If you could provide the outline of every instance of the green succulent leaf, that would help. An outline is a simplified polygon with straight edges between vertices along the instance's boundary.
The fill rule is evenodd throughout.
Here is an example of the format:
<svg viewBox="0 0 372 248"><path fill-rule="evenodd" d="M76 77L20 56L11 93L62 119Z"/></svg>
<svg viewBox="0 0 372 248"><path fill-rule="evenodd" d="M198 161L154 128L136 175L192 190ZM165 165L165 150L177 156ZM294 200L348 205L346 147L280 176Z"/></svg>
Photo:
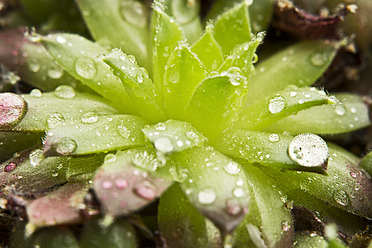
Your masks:
<svg viewBox="0 0 372 248"><path fill-rule="evenodd" d="M333 134L349 132L369 126L370 122L368 112L368 108L360 96L349 94L336 94L337 99L341 101L336 104L330 105L315 106L311 108L299 112L295 115L289 116L275 123L274 125L267 127L267 131L277 132L281 130L285 130L290 133L295 134L302 132L306 132L322 134Z"/></svg>
<svg viewBox="0 0 372 248"><path fill-rule="evenodd" d="M202 131L206 137L210 138L215 137L221 132L231 125L232 121L236 118L237 112L242 103L242 99L247 90L247 79L239 73L242 72L237 68L233 68L225 73L207 78L199 86L194 93L190 102L186 109L186 117L197 129Z"/></svg>
<svg viewBox="0 0 372 248"><path fill-rule="evenodd" d="M158 209L158 219L160 231L165 238L169 247L177 247L181 248L194 247L208 247L208 236L206 228L206 221L204 216L200 214L190 202L185 194L182 190L179 184L175 183L168 190L164 192L160 198L160 201Z"/></svg>
<svg viewBox="0 0 372 248"><path fill-rule="evenodd" d="M67 182L66 175L66 171L70 162L70 158L66 157L52 157L44 158L41 149L35 149L31 148L8 160L1 164L0 171L0 180L2 183L2 187L10 186L18 192L36 192L45 190L59 184Z"/></svg>
<svg viewBox="0 0 372 248"><path fill-rule="evenodd" d="M168 121L151 126L146 127L142 130L146 136L154 145L155 149L161 153L166 154L170 154L176 152L180 152L191 148L197 146L202 146L207 140L202 134L188 123L175 120L168 120Z"/></svg>
<svg viewBox="0 0 372 248"><path fill-rule="evenodd" d="M372 187L371 181L364 171L351 162L338 150L329 147L329 151L330 155L328 163L327 175L324 175L307 172L282 171L271 168L261 167L259 168L275 181L279 188L283 193L287 194L289 199L294 201L294 204L303 206L312 209L316 208L318 212L327 208L321 205L328 204L335 207L366 218L370 219L372 215L371 211ZM323 201L323 204L319 203L313 206L315 199Z"/></svg>
<svg viewBox="0 0 372 248"><path fill-rule="evenodd" d="M206 75L206 69L202 63L190 49L187 44L181 43L171 54L165 72L163 87L164 103L168 118L181 119L185 119L185 107L189 102L197 88L204 79Z"/></svg>
<svg viewBox="0 0 372 248"><path fill-rule="evenodd" d="M327 96L327 94L322 90L318 90L315 88L310 88L306 87L302 88L293 87L278 92L247 107L240 110L240 118L233 127L254 130L260 130L284 118L284 117L292 115L302 110L315 106L327 104L333 104L337 101ZM286 127L280 131L286 130Z"/></svg>
<svg viewBox="0 0 372 248"><path fill-rule="evenodd" d="M102 96L118 109L126 113L133 113L134 111L133 105L121 82L112 74L109 67L98 58L98 55L108 51L96 43L94 43L80 36L71 34L64 34L60 33L41 37L41 42L56 62L78 80Z"/></svg>
<svg viewBox="0 0 372 248"><path fill-rule="evenodd" d="M31 239L26 241L27 246L25 248L39 247L42 248L57 248L61 247L72 248L80 248L75 236L73 232L67 228L58 226L59 227L54 227L41 230L34 235Z"/></svg>
<svg viewBox="0 0 372 248"><path fill-rule="evenodd" d="M371 176L372 176L372 152L369 152L361 161L359 165L362 168Z"/></svg>
<svg viewBox="0 0 372 248"><path fill-rule="evenodd" d="M220 46L216 40L215 40L213 32L213 24L209 23L206 27L205 31L201 38L191 47L191 51L197 55L197 56L203 63L209 72L210 71L217 70L222 63L224 59L222 50Z"/></svg>
<svg viewBox="0 0 372 248"><path fill-rule="evenodd" d="M146 70L138 66L134 58L125 54L119 50L114 50L102 59L106 63L112 68L114 73L120 80L123 84L131 100L135 104L135 108L140 115L144 118L154 122L164 120L164 115L161 109L158 105L159 101L158 100L159 97L156 93L154 85L148 75Z"/></svg>
<svg viewBox="0 0 372 248"><path fill-rule="evenodd" d="M171 182L163 177L158 177L152 168L160 163L150 154L140 150L129 150L120 152L115 155L107 155L105 162L97 171L94 180L94 189L99 200L106 214L110 216L115 216L126 215L134 211L139 210L153 201L168 188ZM153 167L150 169L146 168Z"/></svg>
<svg viewBox="0 0 372 248"><path fill-rule="evenodd" d="M221 137L216 140L215 145L217 149L225 154L238 158L244 159L252 163L259 163L269 167L284 169L305 171L320 172L321 174L326 167L327 156L323 157L321 161L308 159L309 164L300 164L291 158L288 151L291 143L294 139L292 135L273 133L269 133L258 131L253 131L238 129L227 130ZM309 151L309 156L313 157L320 156L320 150L314 150L313 152ZM305 140L304 144L312 141L309 140Z"/></svg>
<svg viewBox="0 0 372 248"><path fill-rule="evenodd" d="M142 146L146 143L144 135L141 130L147 123L140 117L128 115L111 115L109 116L95 116L87 118L83 118L79 124L73 124L59 125L49 130L46 136L43 149L45 154L48 155L58 154L63 156L68 155L83 155L102 152L106 152L114 150L125 149Z"/></svg>
<svg viewBox="0 0 372 248"><path fill-rule="evenodd" d="M168 7L165 10L168 15L174 17L177 22L180 26L188 41L191 44L198 40L202 32L202 27L199 15L200 5L199 1L179 0L166 0L164 5Z"/></svg>
<svg viewBox="0 0 372 248"><path fill-rule="evenodd" d="M36 228L65 224L77 223L81 221L81 216L79 213L79 205L83 203L83 197L87 192L87 184L83 182L77 183L69 183L62 186L58 189L47 195L34 200L27 206L28 223L26 226L26 232L30 235Z"/></svg>
<svg viewBox="0 0 372 248"><path fill-rule="evenodd" d="M98 167L100 167L103 163L105 155L103 154L93 154L93 155L74 157L70 157L69 159L69 163L68 167L66 171L66 179L70 182L83 181L81 180L88 179L86 180L93 178L94 174L94 173Z"/></svg>
<svg viewBox="0 0 372 248"><path fill-rule="evenodd" d="M292 239L294 228L292 222L292 218L289 209L285 208L284 203L281 199L282 194L273 187L274 183L262 172L254 166L246 162L242 163L247 178L244 183L248 184L251 191L250 194L250 201L247 214L237 229L234 236L235 243L234 247L266 247L270 248L281 247L290 247L292 244Z"/></svg>
<svg viewBox="0 0 372 248"><path fill-rule="evenodd" d="M106 104L98 97L84 93L75 92L70 86L65 86L61 85L52 93L47 93L35 92L35 91L28 95L22 95L28 106L26 114L20 123L10 130L25 133L41 133L54 127L64 123L69 124L81 122L82 118L94 117L100 115L113 114L117 113L117 110Z"/></svg>
<svg viewBox="0 0 372 248"><path fill-rule="evenodd" d="M290 85L294 85L299 87L308 86L314 83L325 71L329 66L333 59L339 46L339 43L335 43L323 41L304 41L282 50L260 63L256 68L256 73L252 76L249 87L249 91L246 97L246 105L248 105L265 98L265 97L285 88Z"/></svg>
<svg viewBox="0 0 372 248"><path fill-rule="evenodd" d="M2 162L12 157L14 153L23 151L24 150L30 147L36 146L37 145L41 145L43 133L26 133L8 132L4 131L6 132L0 132L0 141L1 139L0 146L0 162Z"/></svg>
<svg viewBox="0 0 372 248"><path fill-rule="evenodd" d="M220 153L212 147L209 146L205 147L196 147L174 154L170 156L170 161L176 168L179 175L179 181L181 181L181 188L186 194L190 202L204 215L208 218L224 233L231 233L243 218L246 212L246 208L249 202L249 190L246 184L240 185L240 182L246 180L244 173L242 173L240 164Z"/></svg>
<svg viewBox="0 0 372 248"><path fill-rule="evenodd" d="M251 39L251 30L248 9L249 4L248 1L242 1L241 3L237 4L233 7L217 17L214 23L214 36L217 41L220 45L224 54L225 55L229 55L236 45L245 43Z"/></svg>
<svg viewBox="0 0 372 248"><path fill-rule="evenodd" d="M128 54L134 55L138 61L140 65L148 68L152 65L149 65L148 39L149 37L147 29L148 23L148 11L144 4L139 1L134 1L126 0L122 1L116 0L105 0L101 1L87 0L78 0L77 3L80 9L84 19L92 35L97 42L104 47L109 48L121 48Z"/></svg>
<svg viewBox="0 0 372 248"><path fill-rule="evenodd" d="M294 236L294 244L296 248L306 248L310 247L317 248L329 248L328 243L324 238L325 237L315 234L315 235L308 232L304 233L299 233Z"/></svg>
<svg viewBox="0 0 372 248"><path fill-rule="evenodd" d="M159 1L155 1L152 14L152 26L151 24L152 31L153 53L152 63L153 71L153 79L158 93L161 94L164 92L163 87L163 83L165 71L166 66L171 53L177 46L181 40L184 40L184 36L180 27L175 21L164 12L165 7L163 3ZM159 97L162 98L162 95Z"/></svg>
<svg viewBox="0 0 372 248"><path fill-rule="evenodd" d="M130 248L134 248L138 247L136 240L136 234L135 230L131 224L127 221L122 219L118 219L109 225L105 224L105 219L92 218L85 223L83 229L80 239L80 248L102 248L100 247L115 248L121 247Z"/></svg>

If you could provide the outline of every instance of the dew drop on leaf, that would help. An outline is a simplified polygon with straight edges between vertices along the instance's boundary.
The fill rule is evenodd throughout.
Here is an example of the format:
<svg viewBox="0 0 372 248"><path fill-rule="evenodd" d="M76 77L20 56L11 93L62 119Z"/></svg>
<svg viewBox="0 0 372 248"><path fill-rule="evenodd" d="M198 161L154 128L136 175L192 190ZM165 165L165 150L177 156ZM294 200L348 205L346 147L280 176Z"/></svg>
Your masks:
<svg viewBox="0 0 372 248"><path fill-rule="evenodd" d="M138 185L133 189L135 194L142 198L146 200L151 200L155 198L156 196L155 186L150 182L148 181L144 181Z"/></svg>
<svg viewBox="0 0 372 248"><path fill-rule="evenodd" d="M340 116L344 116L346 114L346 110L345 107L344 107L340 105L336 105L334 109L336 114Z"/></svg>
<svg viewBox="0 0 372 248"><path fill-rule="evenodd" d="M145 10L143 5L138 1L131 0L129 1L120 1L120 12L123 19L130 24L141 28L147 26L147 21L146 10Z"/></svg>
<svg viewBox="0 0 372 248"><path fill-rule="evenodd" d="M268 138L270 142L277 142L281 139L280 138L278 134L273 134L269 135L269 138Z"/></svg>
<svg viewBox="0 0 372 248"><path fill-rule="evenodd" d="M63 85L59 86L55 89L54 94L56 96L63 99L70 99L74 98L76 94L74 89L70 86L66 85Z"/></svg>
<svg viewBox="0 0 372 248"><path fill-rule="evenodd" d="M95 62L92 59L88 58L78 58L75 62L75 69L78 75L86 79L91 79L95 77L97 73L97 70Z"/></svg>
<svg viewBox="0 0 372 248"><path fill-rule="evenodd" d="M92 112L88 112L84 114L83 113L81 120L82 123L89 124L94 123L98 121L98 115L96 113Z"/></svg>
<svg viewBox="0 0 372 248"><path fill-rule="evenodd" d="M338 190L333 193L333 198L336 202L338 204L344 206L349 206L350 204L350 199L348 195L345 191L341 190Z"/></svg>
<svg viewBox="0 0 372 248"><path fill-rule="evenodd" d="M272 98L269 102L269 111L273 114L274 114L278 113L282 111L286 105L285 99L283 97L279 96Z"/></svg>
<svg viewBox="0 0 372 248"><path fill-rule="evenodd" d="M110 163L115 162L117 158L115 154L110 153L106 155L104 159L104 163Z"/></svg>
<svg viewBox="0 0 372 248"><path fill-rule="evenodd" d="M66 39L62 36L58 35L57 37L56 35L56 39L57 43L64 44L66 43Z"/></svg>
<svg viewBox="0 0 372 248"><path fill-rule="evenodd" d="M6 127L11 126L16 124L22 119L24 115L27 111L27 104L25 100L20 96L16 94L10 93L4 93L0 94L0 127Z"/></svg>
<svg viewBox="0 0 372 248"><path fill-rule="evenodd" d="M33 89L32 91L31 89L30 96L35 97L42 97L42 92L38 89Z"/></svg>
<svg viewBox="0 0 372 248"><path fill-rule="evenodd" d="M224 166L224 170L229 174L234 175L238 175L240 172L239 164L238 164L235 162L230 162Z"/></svg>
<svg viewBox="0 0 372 248"><path fill-rule="evenodd" d="M158 139L154 142L154 145L157 150L162 153L167 153L172 152L174 148L172 143L170 139L167 137L162 137Z"/></svg>
<svg viewBox="0 0 372 248"><path fill-rule="evenodd" d="M122 125L118 125L120 126L117 126L117 130L120 135L124 138L129 138L130 134L130 130L126 127Z"/></svg>
<svg viewBox="0 0 372 248"><path fill-rule="evenodd" d="M320 137L314 134L307 133L305 134L301 134L294 137L291 141L288 148L288 154L292 160L300 165L307 167L319 167L326 164L329 156L329 150L327 145L325 141Z"/></svg>
<svg viewBox="0 0 372 248"><path fill-rule="evenodd" d="M310 60L313 65L318 66L323 66L328 60L329 59L327 54L325 53L313 53L311 56Z"/></svg>
<svg viewBox="0 0 372 248"><path fill-rule="evenodd" d="M77 146L76 142L72 139L67 137L64 137L60 139L54 144L56 152L62 155L68 155L75 151L77 147Z"/></svg>
<svg viewBox="0 0 372 248"><path fill-rule="evenodd" d="M37 149L33 151L29 154L30 164L34 167L38 166L40 162L44 157L43 155L43 151L41 149Z"/></svg>
<svg viewBox="0 0 372 248"><path fill-rule="evenodd" d="M54 79L58 79L62 77L63 75L63 70L60 68L51 68L53 69L49 69L47 72L47 74L50 78Z"/></svg>
<svg viewBox="0 0 372 248"><path fill-rule="evenodd" d="M244 190L240 187L235 187L233 190L233 195L238 198L240 198L244 196Z"/></svg>
<svg viewBox="0 0 372 248"><path fill-rule="evenodd" d="M11 162L4 167L4 172L9 172L13 170L17 167L17 164L15 162Z"/></svg>
<svg viewBox="0 0 372 248"><path fill-rule="evenodd" d="M65 121L65 118L59 113L55 113L51 114L51 115L47 117L46 124L49 129L53 128L61 124Z"/></svg>
<svg viewBox="0 0 372 248"><path fill-rule="evenodd" d="M206 188L198 193L198 199L199 203L203 204L204 205L209 205L216 201L217 195L214 189L210 188Z"/></svg>

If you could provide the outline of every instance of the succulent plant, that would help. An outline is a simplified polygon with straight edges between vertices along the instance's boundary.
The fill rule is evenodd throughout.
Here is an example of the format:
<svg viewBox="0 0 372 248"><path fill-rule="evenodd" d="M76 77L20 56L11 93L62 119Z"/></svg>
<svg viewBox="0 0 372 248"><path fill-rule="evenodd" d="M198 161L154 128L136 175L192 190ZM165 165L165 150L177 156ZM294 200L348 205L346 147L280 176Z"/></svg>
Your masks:
<svg viewBox="0 0 372 248"><path fill-rule="evenodd" d="M263 42L265 29L271 14L271 1L239 1L227 10L219 3L212 11L216 17L207 23L202 31L198 1L154 1L152 7L138 1L76 0L77 5L95 42L76 34L56 33L45 35L29 32L21 47L24 63L21 77L36 87L28 94L0 93L0 152L3 162L0 174L4 223L17 213L22 217L10 239L10 247L82 247L145 247L148 239L159 247L260 247L343 247L340 237L350 244L359 239L368 244L371 213L372 186L370 176L370 156L365 158L359 167L360 158L325 139L332 135L354 131L369 125L368 108L361 97L347 93L330 95L325 90L310 86L327 70L343 41L303 41L287 47L255 64L257 60L256 49ZM297 222L301 215L312 216L302 223ZM306 229L307 221L319 223Z"/></svg>

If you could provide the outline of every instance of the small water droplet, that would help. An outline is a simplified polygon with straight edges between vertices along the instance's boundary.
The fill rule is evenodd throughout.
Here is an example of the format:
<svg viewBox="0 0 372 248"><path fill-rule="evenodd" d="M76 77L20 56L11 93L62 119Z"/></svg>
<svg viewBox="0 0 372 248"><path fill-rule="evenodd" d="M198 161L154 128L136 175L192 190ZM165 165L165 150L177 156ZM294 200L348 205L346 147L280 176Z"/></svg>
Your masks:
<svg viewBox="0 0 372 248"><path fill-rule="evenodd" d="M142 75L138 75L137 79L138 83L142 83L143 81L143 76Z"/></svg>
<svg viewBox="0 0 372 248"><path fill-rule="evenodd" d="M329 59L327 54L325 53L313 53L310 60L313 65L318 66L323 66L327 61L328 63L328 59Z"/></svg>
<svg viewBox="0 0 372 248"><path fill-rule="evenodd" d="M111 163L116 161L117 159L116 155L111 153L110 153L106 155L104 161L104 163Z"/></svg>
<svg viewBox="0 0 372 248"><path fill-rule="evenodd" d="M203 204L204 205L209 205L213 203L217 199L217 195L214 190L215 189L210 188L206 188L198 193L198 199L199 203Z"/></svg>
<svg viewBox="0 0 372 248"><path fill-rule="evenodd" d="M63 73L63 69L61 68L56 67L51 69L50 68L47 72L47 74L50 78L54 79L58 79L62 77L64 72Z"/></svg>
<svg viewBox="0 0 372 248"><path fill-rule="evenodd" d="M56 38L57 43L64 44L66 43L66 39L62 36L61 35L57 35Z"/></svg>
<svg viewBox="0 0 372 248"><path fill-rule="evenodd" d="M9 172L13 170L17 167L17 164L15 162L11 162L7 164L4 168L4 172Z"/></svg>
<svg viewBox="0 0 372 248"><path fill-rule="evenodd" d="M60 139L54 144L56 152L62 155L68 155L72 153L76 150L77 146L76 142L72 139L67 137L64 137Z"/></svg>
<svg viewBox="0 0 372 248"><path fill-rule="evenodd" d="M147 23L147 17L145 7L138 1L121 1L120 4L120 12L122 16L122 18L130 24L141 28L146 27Z"/></svg>
<svg viewBox="0 0 372 248"><path fill-rule="evenodd" d="M239 198L243 197L245 193L244 194L244 190L240 187L235 187L233 190L233 195L238 198Z"/></svg>
<svg viewBox="0 0 372 248"><path fill-rule="evenodd" d="M304 133L306 134L301 134L294 137L289 145L288 150L289 155L292 160L300 165L308 167L318 167L326 164L329 156L329 152L328 147L325 141L320 137L314 134Z"/></svg>
<svg viewBox="0 0 372 248"><path fill-rule="evenodd" d="M129 138L130 134L131 134L130 130L126 127L122 125L118 125L120 126L117 126L117 130L120 135L124 138Z"/></svg>
<svg viewBox="0 0 372 248"><path fill-rule="evenodd" d="M41 66L40 65L40 64L30 62L28 65L29 70L32 72L37 72L39 71Z"/></svg>
<svg viewBox="0 0 372 248"><path fill-rule="evenodd" d="M33 151L29 154L30 164L34 167L38 166L40 162L44 157L43 155L43 151L41 149L37 149Z"/></svg>
<svg viewBox="0 0 372 248"><path fill-rule="evenodd" d="M78 58L75 62L75 69L78 75L86 79L91 79L95 77L97 73L97 70L95 62L92 59L88 58Z"/></svg>
<svg viewBox="0 0 372 248"><path fill-rule="evenodd" d="M82 124L83 123L89 124L94 123L98 121L98 115L96 113L92 112L88 112L84 114L83 113L81 120Z"/></svg>
<svg viewBox="0 0 372 248"><path fill-rule="evenodd" d="M236 182L237 187L238 186L242 186L244 183L244 182L240 177Z"/></svg>
<svg viewBox="0 0 372 248"><path fill-rule="evenodd" d="M345 191L341 190L336 190L338 191L335 191L333 195L333 199L335 200L337 204L344 206L346 206L350 205L350 199L348 195Z"/></svg>
<svg viewBox="0 0 372 248"><path fill-rule="evenodd" d="M11 126L16 124L22 119L24 115L27 111L27 104L25 100L20 96L16 94L10 93L1 93L0 96L0 127L6 127Z"/></svg>
<svg viewBox="0 0 372 248"><path fill-rule="evenodd" d="M354 107L351 107L350 110L351 113L355 114L357 111L358 110Z"/></svg>
<svg viewBox="0 0 372 248"><path fill-rule="evenodd" d="M38 89L33 89L32 91L31 89L30 96L37 97L42 97L42 92Z"/></svg>
<svg viewBox="0 0 372 248"><path fill-rule="evenodd" d="M291 97L295 97L297 94L298 93L294 91L293 90L290 94Z"/></svg>
<svg viewBox="0 0 372 248"><path fill-rule="evenodd" d="M153 200L156 196L155 186L150 182L149 181L145 181L135 187L134 190L135 194L136 194L140 197L146 200Z"/></svg>
<svg viewBox="0 0 372 248"><path fill-rule="evenodd" d="M278 134L273 134L269 135L269 138L268 138L270 142L277 142L281 139L280 138Z"/></svg>
<svg viewBox="0 0 372 248"><path fill-rule="evenodd" d="M346 114L346 110L345 107L344 107L340 105L336 105L334 109L336 114L340 116L344 116Z"/></svg>
<svg viewBox="0 0 372 248"><path fill-rule="evenodd" d="M170 69L174 67L170 67L168 71L168 78L170 82L174 83L178 83L180 76L180 75L177 69L176 68L172 69Z"/></svg>
<svg viewBox="0 0 372 248"><path fill-rule="evenodd" d="M238 164L235 162L230 162L224 166L224 170L229 174L234 175L238 175L240 172L239 164Z"/></svg>
<svg viewBox="0 0 372 248"><path fill-rule="evenodd" d="M269 102L269 111L273 114L274 114L278 113L282 111L286 105L285 99L283 97L279 96L272 98Z"/></svg>
<svg viewBox="0 0 372 248"><path fill-rule="evenodd" d="M55 113L51 114L51 115L47 117L46 123L48 128L50 129L55 127L61 124L65 121L65 118L59 113Z"/></svg>
<svg viewBox="0 0 372 248"><path fill-rule="evenodd" d="M162 137L158 139L154 142L155 149L156 148L159 152L166 154L164 153L169 153L173 151L174 148L173 147L171 140L167 137Z"/></svg>
<svg viewBox="0 0 372 248"><path fill-rule="evenodd" d="M60 98L66 99L70 99L74 98L76 94L74 89L70 86L66 85L61 85L56 88L54 92L54 95Z"/></svg>

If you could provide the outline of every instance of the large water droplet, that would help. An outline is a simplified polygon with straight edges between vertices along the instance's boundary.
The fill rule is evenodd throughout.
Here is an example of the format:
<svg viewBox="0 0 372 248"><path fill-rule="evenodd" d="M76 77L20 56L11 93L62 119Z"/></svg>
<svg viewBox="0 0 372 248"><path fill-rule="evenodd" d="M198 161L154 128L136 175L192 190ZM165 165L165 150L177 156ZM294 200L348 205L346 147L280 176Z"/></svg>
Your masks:
<svg viewBox="0 0 372 248"><path fill-rule="evenodd" d="M72 139L67 137L64 137L60 139L55 143L54 144L56 152L62 155L68 155L72 153L76 150L77 146L76 142Z"/></svg>
<svg viewBox="0 0 372 248"><path fill-rule="evenodd" d="M328 159L329 154L329 150L327 145L325 141L320 137L314 134L305 133L307 134L301 134L294 137L289 145L288 151L289 155L292 160L300 165L308 167L318 167L326 164Z"/></svg>
<svg viewBox="0 0 372 248"><path fill-rule="evenodd" d="M158 139L154 142L154 144L155 148L160 152L166 154L164 153L169 153L173 151L174 148L172 143L170 139L167 137L163 137Z"/></svg>
<svg viewBox="0 0 372 248"><path fill-rule="evenodd" d="M94 123L98 121L98 115L96 113L92 112L88 112L84 114L83 115L81 119L81 122L88 124Z"/></svg>
<svg viewBox="0 0 372 248"><path fill-rule="evenodd" d="M74 89L70 86L66 85L61 85L56 88L54 92L54 95L60 98L66 99L70 99L74 98L76 94Z"/></svg>
<svg viewBox="0 0 372 248"><path fill-rule="evenodd" d="M30 164L34 167L38 166L40 162L44 157L43 155L43 151L41 149L37 149L33 151L32 151L29 156L30 162Z"/></svg>
<svg viewBox="0 0 372 248"><path fill-rule="evenodd" d="M198 193L198 200L201 204L206 205L212 204L216 200L217 196L214 189L210 188L206 188Z"/></svg>
<svg viewBox="0 0 372 248"><path fill-rule="evenodd" d="M279 96L272 98L269 102L269 111L273 114L274 114L278 113L282 111L286 105L285 99L283 97Z"/></svg>
<svg viewBox="0 0 372 248"><path fill-rule="evenodd" d="M344 116L346 114L346 110L344 106L338 105L334 108L336 114L340 116Z"/></svg>
<svg viewBox="0 0 372 248"><path fill-rule="evenodd" d="M151 200L155 198L156 196L156 192L155 187L152 183L148 181L144 181L135 187L134 190L135 194L136 194L140 197L146 200Z"/></svg>
<svg viewBox="0 0 372 248"><path fill-rule="evenodd" d="M27 104L25 100L20 96L16 94L10 93L4 93L0 94L0 127L9 127L15 125L20 122L27 111Z"/></svg>
<svg viewBox="0 0 372 248"><path fill-rule="evenodd" d="M17 167L17 164L15 162L11 162L4 167L4 172L9 172L13 170Z"/></svg>
<svg viewBox="0 0 372 248"><path fill-rule="evenodd" d="M350 205L350 199L348 195L345 191L341 190L336 190L338 191L335 191L333 195L333 199L335 200L337 204L339 204L343 206L347 206Z"/></svg>
<svg viewBox="0 0 372 248"><path fill-rule="evenodd" d="M142 28L146 26L147 24L147 13L143 5L138 1L131 0L129 1L121 1L120 4L120 12L122 16L126 21L132 25Z"/></svg>
<svg viewBox="0 0 372 248"><path fill-rule="evenodd" d="M96 64L95 63L92 59L88 58L78 58L75 62L75 69L77 73L77 74L86 79L91 79L95 77L97 72Z"/></svg>
<svg viewBox="0 0 372 248"><path fill-rule="evenodd" d="M47 118L46 123L48 128L53 128L61 124L65 121L64 116L59 113L54 113L52 114Z"/></svg>
<svg viewBox="0 0 372 248"><path fill-rule="evenodd" d="M329 59L327 54L325 53L313 53L311 56L310 60L313 65L318 66L323 66L327 61L328 63L328 59Z"/></svg>
<svg viewBox="0 0 372 248"><path fill-rule="evenodd" d="M238 164L235 162L230 162L224 166L224 170L229 174L234 175L238 175L240 172L239 164Z"/></svg>

